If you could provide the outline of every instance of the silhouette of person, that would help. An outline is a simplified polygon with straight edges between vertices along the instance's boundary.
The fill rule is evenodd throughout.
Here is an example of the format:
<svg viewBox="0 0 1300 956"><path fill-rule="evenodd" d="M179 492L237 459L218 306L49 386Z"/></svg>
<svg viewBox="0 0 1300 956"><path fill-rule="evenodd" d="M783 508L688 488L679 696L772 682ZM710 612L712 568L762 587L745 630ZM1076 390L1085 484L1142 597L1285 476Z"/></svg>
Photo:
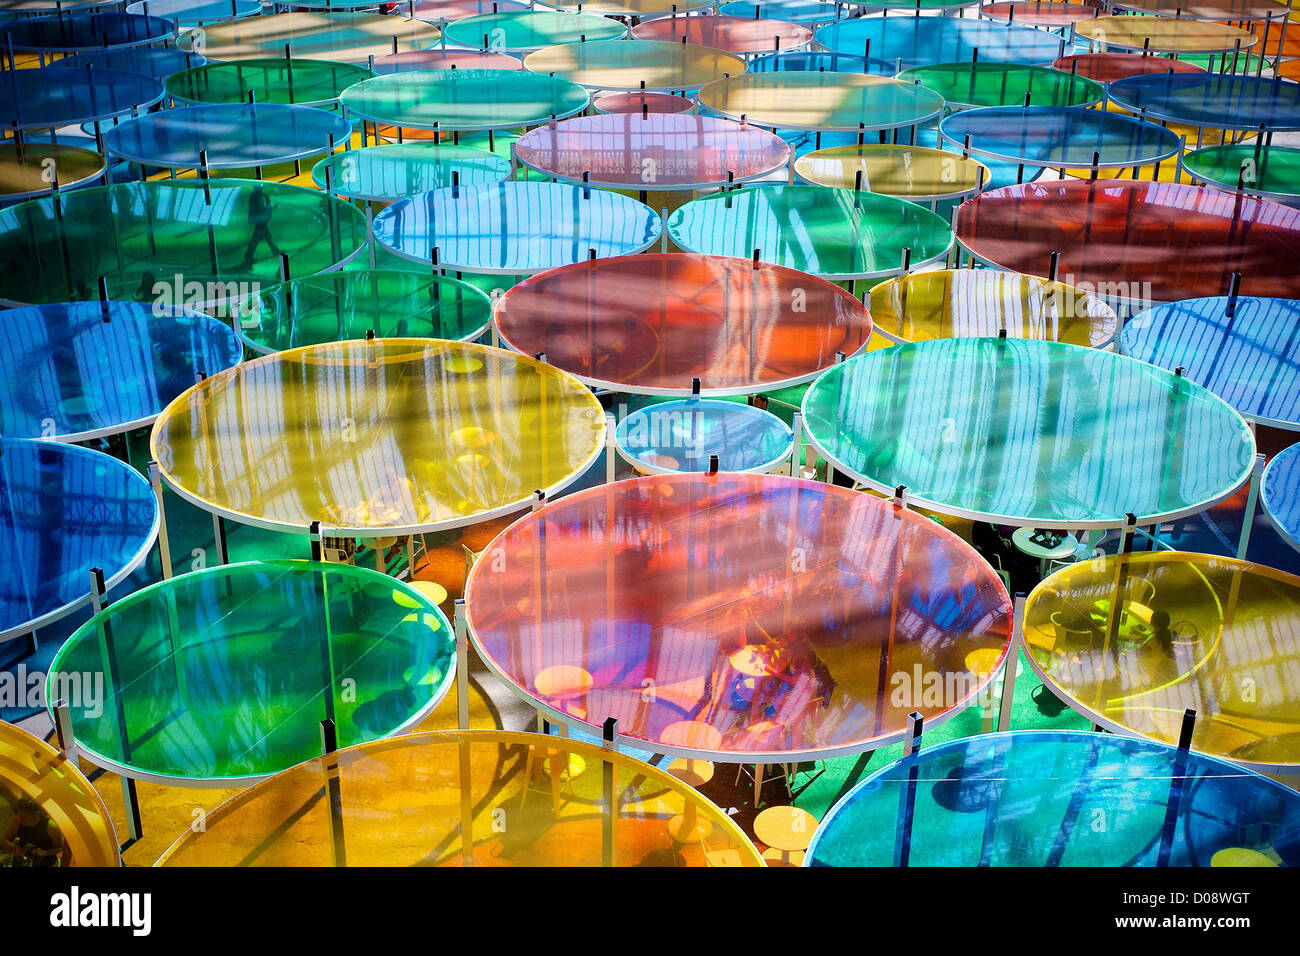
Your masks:
<svg viewBox="0 0 1300 956"><path fill-rule="evenodd" d="M258 247L264 241L276 257L280 256L283 252L273 239L270 229L270 224L273 212L270 198L259 184L250 194L248 202L248 219L252 231L240 270L246 270L251 267Z"/></svg>

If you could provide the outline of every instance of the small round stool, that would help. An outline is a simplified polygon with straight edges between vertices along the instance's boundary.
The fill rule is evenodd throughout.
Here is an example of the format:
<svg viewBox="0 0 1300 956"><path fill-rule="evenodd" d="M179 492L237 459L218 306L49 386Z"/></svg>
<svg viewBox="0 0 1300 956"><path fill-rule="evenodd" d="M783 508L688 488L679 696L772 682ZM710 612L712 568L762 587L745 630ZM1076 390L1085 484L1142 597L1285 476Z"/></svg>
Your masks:
<svg viewBox="0 0 1300 956"><path fill-rule="evenodd" d="M792 806L775 806L763 810L755 817L753 826L755 839L769 847L762 855L769 863L782 866L797 866L801 864L806 849L811 841L819 821L805 810Z"/></svg>

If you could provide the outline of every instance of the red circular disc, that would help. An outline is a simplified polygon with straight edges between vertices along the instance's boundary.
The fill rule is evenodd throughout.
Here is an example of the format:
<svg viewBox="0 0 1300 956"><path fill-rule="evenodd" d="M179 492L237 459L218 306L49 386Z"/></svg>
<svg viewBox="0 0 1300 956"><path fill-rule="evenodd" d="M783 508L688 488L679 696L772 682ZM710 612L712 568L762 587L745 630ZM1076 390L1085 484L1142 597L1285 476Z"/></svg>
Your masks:
<svg viewBox="0 0 1300 956"><path fill-rule="evenodd" d="M644 109L650 113L669 114L689 112L693 105L692 101L685 97L666 93L644 92L634 93L612 93L596 98L593 104L595 110L601 113L642 113Z"/></svg>
<svg viewBox="0 0 1300 956"><path fill-rule="evenodd" d="M715 16L687 16L667 17L646 21L632 28L632 36L639 39L679 42L708 47L734 53L759 53L800 49L812 40L812 32L808 27L785 21L773 19L719 15Z"/></svg>
<svg viewBox="0 0 1300 956"><path fill-rule="evenodd" d="M512 287L498 303L495 318L500 335L512 347L528 355L545 353L547 363L570 372L587 383L639 394L688 394L696 377L705 393L738 394L770 390L814 378L837 361L837 353L852 355L866 346L873 325L865 306L849 292L831 282L790 268L737 258L681 254L641 254L582 262L537 274Z"/></svg>
<svg viewBox="0 0 1300 956"><path fill-rule="evenodd" d="M1072 55L1059 58L1053 63L1053 67L1064 72L1076 72L1081 76L1103 84L1128 77L1158 73L1169 73L1204 72L1203 68L1190 62L1136 53L1120 53L1110 52Z"/></svg>
<svg viewBox="0 0 1300 956"><path fill-rule="evenodd" d="M1122 180L1097 181L1075 180L1022 184L992 190L965 202L958 211L956 231L959 241L976 256L999 267L1038 276L1048 275L1053 252L1060 253L1056 279L1106 297L1144 304L1227 294L1233 272L1242 274L1240 292L1251 296L1300 298L1300 210L1248 196L1184 184Z"/></svg>
<svg viewBox="0 0 1300 956"><path fill-rule="evenodd" d="M576 182L587 182L613 188L649 190L700 188L756 179L784 166L790 157L790 148L783 139L766 129L715 117L664 113L611 113L577 117L536 127L523 135L514 146L520 162L551 177Z"/></svg>
<svg viewBox="0 0 1300 956"><path fill-rule="evenodd" d="M657 752L719 759L783 754L828 756L874 749L904 734L909 712L919 710L929 726L979 698L1007 651L1011 604L992 567L956 535L921 514L843 487L777 475L652 476L618 482L566 496L521 518L498 536L471 572L466 591L469 624L482 659L521 695L556 719L600 728L608 718L617 718L616 732ZM556 694L545 677L557 668L583 675Z"/></svg>
<svg viewBox="0 0 1300 956"><path fill-rule="evenodd" d="M1000 0L996 2L983 4L978 12L985 17L1017 24L1039 27L1052 27L1065 26L1097 16L1101 12L1099 8L1085 3L1056 0Z"/></svg>

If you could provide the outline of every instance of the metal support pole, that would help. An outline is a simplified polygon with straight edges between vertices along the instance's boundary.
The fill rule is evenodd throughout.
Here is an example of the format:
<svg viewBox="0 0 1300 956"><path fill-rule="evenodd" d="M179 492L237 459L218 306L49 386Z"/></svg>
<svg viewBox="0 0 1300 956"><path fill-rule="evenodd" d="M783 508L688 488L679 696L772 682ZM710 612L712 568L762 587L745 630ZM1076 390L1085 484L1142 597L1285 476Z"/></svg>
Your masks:
<svg viewBox="0 0 1300 956"><path fill-rule="evenodd" d="M337 747L336 728L333 719L324 719L320 723L323 759L322 763L326 778L327 803L330 820L330 837L333 865L339 867L347 867L340 783L336 753Z"/></svg>
<svg viewBox="0 0 1300 956"><path fill-rule="evenodd" d="M468 626L466 617L464 597L454 601L454 623L456 647L457 723L458 730L469 730L469 691L468 668Z"/></svg>
<svg viewBox="0 0 1300 956"><path fill-rule="evenodd" d="M1023 644L1023 622L1025 606L1025 595L1016 593L1013 600L1012 630L1010 644L1004 662L1004 674L999 704L998 731L1010 730L1010 718L1020 651Z"/></svg>
<svg viewBox="0 0 1300 956"><path fill-rule="evenodd" d="M613 866L616 835L616 822L618 811L615 787L615 767L609 760L602 761L602 785L604 813L602 823L602 864L607 867ZM602 729L602 747L614 751L618 749L616 739L617 718L610 717L605 720Z"/></svg>
<svg viewBox="0 0 1300 956"><path fill-rule="evenodd" d="M789 473L793 477L802 477L803 418L800 411L793 414L792 425L792 444Z"/></svg>
<svg viewBox="0 0 1300 956"><path fill-rule="evenodd" d="M910 756L918 752L922 745L923 726L924 718L919 712L913 711L907 715L907 725L904 749L904 756Z"/></svg>
<svg viewBox="0 0 1300 956"><path fill-rule="evenodd" d="M1265 455L1257 454L1250 474L1248 495L1242 519L1242 524L1236 556L1240 560L1245 560L1249 545L1261 484L1263 471L1265 466Z"/></svg>
<svg viewBox="0 0 1300 956"><path fill-rule="evenodd" d="M79 752L73 731L70 709L65 698L60 698L54 702L55 728L59 749L74 768L78 767Z"/></svg>
<svg viewBox="0 0 1300 956"><path fill-rule="evenodd" d="M900 791L899 824L895 832L894 867L906 867L909 863L911 841L919 767L919 761L913 760L908 770L908 779ZM908 726L905 747L905 758L915 756L920 750L923 719L922 715L914 711L908 715Z"/></svg>
<svg viewBox="0 0 1300 956"><path fill-rule="evenodd" d="M141 814L135 780L125 775L120 776L128 834L133 841L140 839L142 833ZM102 568L90 568L91 600L93 614L97 615L104 609L105 583ZM100 628L104 636L108 673L106 679L111 687L116 689L120 682L117 671L115 652L111 645L107 622ZM117 719L121 734L124 760L129 761L130 751L124 713L121 709L121 700L114 691L118 704Z"/></svg>
<svg viewBox="0 0 1300 956"><path fill-rule="evenodd" d="M214 513L212 517L215 548L218 565L224 565L229 563L224 519L219 515Z"/></svg>
<svg viewBox="0 0 1300 956"><path fill-rule="evenodd" d="M1172 776L1157 859L1157 867L1168 867L1185 787L1187 758L1190 752L1190 746L1197 714L1195 709L1187 708L1184 713L1177 752L1172 762Z"/></svg>
<svg viewBox="0 0 1300 956"><path fill-rule="evenodd" d="M616 475L616 444L615 435L617 423L614 413L608 413L606 417L606 483L614 483Z"/></svg>
<svg viewBox="0 0 1300 956"><path fill-rule="evenodd" d="M160 469L156 461L151 460L148 465L148 476L155 497L159 521L158 539L157 541L163 580L170 579L173 575L167 524L164 506L160 474Z"/></svg>

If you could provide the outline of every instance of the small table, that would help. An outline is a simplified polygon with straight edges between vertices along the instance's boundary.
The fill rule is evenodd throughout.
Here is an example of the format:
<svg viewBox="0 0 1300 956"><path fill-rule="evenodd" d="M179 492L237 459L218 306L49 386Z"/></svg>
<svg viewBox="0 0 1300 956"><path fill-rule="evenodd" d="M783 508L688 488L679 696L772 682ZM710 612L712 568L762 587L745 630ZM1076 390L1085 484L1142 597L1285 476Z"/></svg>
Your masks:
<svg viewBox="0 0 1300 956"><path fill-rule="evenodd" d="M802 863L804 852L810 844L818 823L817 819L806 811L794 806L774 806L761 811L755 818L753 826L756 839L770 848L763 855L765 860L780 865L797 866Z"/></svg>
<svg viewBox="0 0 1300 956"><path fill-rule="evenodd" d="M1015 530L1012 535L1012 543L1023 553L1040 561L1040 576L1046 577L1049 561L1063 560L1073 554L1078 546L1078 540L1074 535L1067 533L1061 538L1055 547L1048 547L1033 541L1032 537L1038 529L1023 527Z"/></svg>

